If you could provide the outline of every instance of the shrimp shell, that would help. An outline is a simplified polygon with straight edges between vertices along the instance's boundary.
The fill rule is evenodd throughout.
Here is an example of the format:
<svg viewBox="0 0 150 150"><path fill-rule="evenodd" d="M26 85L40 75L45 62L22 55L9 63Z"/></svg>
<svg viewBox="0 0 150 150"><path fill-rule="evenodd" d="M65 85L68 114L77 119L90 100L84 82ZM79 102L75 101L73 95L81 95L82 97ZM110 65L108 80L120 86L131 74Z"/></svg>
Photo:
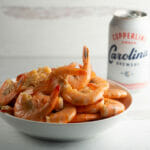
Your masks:
<svg viewBox="0 0 150 150"><path fill-rule="evenodd" d="M16 101L14 108L14 115L17 117L30 120L37 121L44 121L45 116L51 113L52 111L55 107L57 103L59 91L59 86L56 86L56 87L53 91L50 96L47 96L41 93L36 93L36 94L32 96L29 94L24 92L20 94Z"/></svg>
<svg viewBox="0 0 150 150"><path fill-rule="evenodd" d="M104 98L104 106L100 109L100 113L103 118L110 117L118 114L124 111L125 109L124 103L123 105L120 101L119 103L119 101L107 98Z"/></svg>
<svg viewBox="0 0 150 150"><path fill-rule="evenodd" d="M90 121L97 120L101 118L101 115L99 113L95 114L88 114L84 113L86 114L77 114L73 119L71 122L72 123L77 123Z"/></svg>
<svg viewBox="0 0 150 150"><path fill-rule="evenodd" d="M54 113L52 113L48 116L46 117L46 121L50 123L68 123L69 122L75 117L76 113L76 108L72 106L68 106L66 107L62 110L58 112Z"/></svg>
<svg viewBox="0 0 150 150"><path fill-rule="evenodd" d="M100 110L104 105L104 100L100 100L100 101L94 104L89 105L85 106L81 106L77 107L77 113L98 113Z"/></svg>
<svg viewBox="0 0 150 150"><path fill-rule="evenodd" d="M63 98L59 96L58 99L58 101L55 107L55 110L58 111L62 110L64 106Z"/></svg>
<svg viewBox="0 0 150 150"><path fill-rule="evenodd" d="M84 74L82 74L74 76L68 76L67 81L68 79L69 84L71 85L73 89L78 89L78 90L83 88L87 85L91 78L91 66L90 61L89 50L85 45L83 48L83 58L82 56L83 62L83 66L80 65L80 69L82 69L86 71L88 73L83 75Z"/></svg>
<svg viewBox="0 0 150 150"><path fill-rule="evenodd" d="M16 86L14 82L11 80L9 79L5 81L2 85L0 89L0 106L2 106L6 105L11 102L16 95L17 95Z"/></svg>
<svg viewBox="0 0 150 150"><path fill-rule="evenodd" d="M104 96L105 98L116 99L125 98L127 96L127 92L123 90L119 89L109 89L104 92Z"/></svg>
<svg viewBox="0 0 150 150"><path fill-rule="evenodd" d="M62 96L65 100L74 105L79 106L83 106L96 103L99 100L103 98L104 89L101 87L102 88L98 88L95 90L90 91L85 93L86 92L79 91L75 89L72 89L71 85L66 81L64 87L62 89Z"/></svg>

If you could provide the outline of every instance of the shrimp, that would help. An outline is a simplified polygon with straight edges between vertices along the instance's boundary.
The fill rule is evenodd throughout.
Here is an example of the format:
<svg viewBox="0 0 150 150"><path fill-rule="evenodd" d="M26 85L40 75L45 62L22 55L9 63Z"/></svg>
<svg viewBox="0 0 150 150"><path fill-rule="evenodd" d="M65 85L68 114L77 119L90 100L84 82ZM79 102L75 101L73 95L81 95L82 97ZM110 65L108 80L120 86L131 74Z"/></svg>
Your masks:
<svg viewBox="0 0 150 150"><path fill-rule="evenodd" d="M14 115L17 117L30 120L37 121L44 121L46 115L50 114L55 107L57 103L58 97L59 92L60 88L61 87L57 86L56 87L52 92L50 96L47 96L41 93L37 93L33 95L33 96L25 92L21 93L18 97L15 104L14 109Z"/></svg>
<svg viewBox="0 0 150 150"><path fill-rule="evenodd" d="M105 98L116 99L125 98L127 96L127 92L123 90L119 89L109 89L104 92L104 96Z"/></svg>
<svg viewBox="0 0 150 150"><path fill-rule="evenodd" d="M96 73L92 70L91 71L91 78L92 78L96 77ZM84 67L80 64L79 63L79 68L83 68Z"/></svg>
<svg viewBox="0 0 150 150"><path fill-rule="evenodd" d="M90 83L88 83L88 87L89 87L94 90L102 86L102 88L103 86L106 91L109 87L109 82L108 81L101 78L97 76L93 77L90 81Z"/></svg>
<svg viewBox="0 0 150 150"><path fill-rule="evenodd" d="M68 106L66 107L62 110L58 112L54 113L52 113L48 116L46 117L46 121L50 123L68 123L69 122L75 117L76 113L76 108L72 106Z"/></svg>
<svg viewBox="0 0 150 150"><path fill-rule="evenodd" d="M94 113L98 113L100 110L104 105L104 100L100 100L100 101L94 104L89 105L85 106L81 106L77 107L77 113L91 113L89 114Z"/></svg>
<svg viewBox="0 0 150 150"><path fill-rule="evenodd" d="M120 102L116 100L105 98L104 99L104 106L100 109L100 113L103 118L110 117L118 114L124 111L125 109L124 103L123 105L121 102Z"/></svg>
<svg viewBox="0 0 150 150"><path fill-rule="evenodd" d="M78 65L77 64L76 62L73 62L68 65L69 66L73 68L74 68Z"/></svg>
<svg viewBox="0 0 150 150"><path fill-rule="evenodd" d="M101 118L101 115L98 113L94 114L77 114L73 119L73 121L72 119L70 123L74 123L85 122L90 121L97 120Z"/></svg>
<svg viewBox="0 0 150 150"><path fill-rule="evenodd" d="M88 73L84 75L68 76L68 78L67 78L69 83L70 83L73 89L79 89L77 90L81 89L87 85L91 78L91 66L90 62L89 51L87 47L85 45L83 48L83 66L79 68L81 68L87 72Z"/></svg>
<svg viewBox="0 0 150 150"><path fill-rule="evenodd" d="M36 88L35 87L34 92L40 91L48 93L51 92L51 91L55 86L59 84L61 88L62 87L64 83L64 79L68 76L66 75L85 75L87 74L85 70L79 68L75 68L73 67L77 64L73 63L69 64L71 65L56 68L52 68L52 71L48 79L49 80L47 80L42 84Z"/></svg>
<svg viewBox="0 0 150 150"><path fill-rule="evenodd" d="M103 98L104 88L102 87L98 88L95 90L89 90L91 89L84 91L78 91L77 89L73 89L69 83L68 84L67 80L65 80L65 83L62 89L62 96L65 100L74 105L79 106L83 106L93 104L97 102L97 101L102 99Z"/></svg>
<svg viewBox="0 0 150 150"><path fill-rule="evenodd" d="M96 76L96 74L93 70L91 73L91 78L95 78Z"/></svg>
<svg viewBox="0 0 150 150"><path fill-rule="evenodd" d="M0 106L6 105L12 101L15 97L17 94L15 82L11 81L13 80L7 79L9 80L6 80L3 84L0 89Z"/></svg>
<svg viewBox="0 0 150 150"><path fill-rule="evenodd" d="M40 68L37 70L33 70L29 72L21 74L17 76L16 81L20 82L18 81L22 80L23 83L21 88L22 90L26 90L26 88L31 87L36 87L40 85L42 83L47 80L51 72L51 68L50 68L46 66L47 67Z"/></svg>
<svg viewBox="0 0 150 150"><path fill-rule="evenodd" d="M63 76L66 75L86 75L87 73L84 69L76 68L74 68L74 64L66 66L56 68L52 68L52 72L54 76L55 75L57 77Z"/></svg>
<svg viewBox="0 0 150 150"><path fill-rule="evenodd" d="M58 101L55 107L55 110L58 111L62 110L64 106L63 98L62 97L58 97Z"/></svg>
<svg viewBox="0 0 150 150"><path fill-rule="evenodd" d="M11 106L7 105L5 106L1 106L0 108L0 112L7 113L11 115L13 115L14 111L14 110Z"/></svg>

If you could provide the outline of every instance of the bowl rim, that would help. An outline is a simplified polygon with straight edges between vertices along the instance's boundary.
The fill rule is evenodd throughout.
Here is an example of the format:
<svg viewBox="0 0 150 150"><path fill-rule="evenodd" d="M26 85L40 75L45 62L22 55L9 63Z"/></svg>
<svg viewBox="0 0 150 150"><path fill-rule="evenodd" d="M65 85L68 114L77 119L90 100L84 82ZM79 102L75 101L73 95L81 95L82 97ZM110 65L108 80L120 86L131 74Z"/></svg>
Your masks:
<svg viewBox="0 0 150 150"><path fill-rule="evenodd" d="M133 98L130 91L124 86L115 81L111 80L108 80L108 81L117 85L121 87L122 88L127 91L127 92L131 98L131 100L130 104L125 111L122 112L116 115L106 118L101 119L99 120L95 120L87 122L71 123L54 123L44 122L29 120L21 118L19 118L15 116L11 115L7 113L0 112L0 114L1 114L14 119L27 122L30 123L40 124L43 125L41 124L50 125L65 126L63 125L67 126L74 125L78 125L91 124L100 122L109 120L117 118L120 116L121 116L127 113L129 108L131 107L133 102ZM14 79L15 78L11 79L14 80Z"/></svg>

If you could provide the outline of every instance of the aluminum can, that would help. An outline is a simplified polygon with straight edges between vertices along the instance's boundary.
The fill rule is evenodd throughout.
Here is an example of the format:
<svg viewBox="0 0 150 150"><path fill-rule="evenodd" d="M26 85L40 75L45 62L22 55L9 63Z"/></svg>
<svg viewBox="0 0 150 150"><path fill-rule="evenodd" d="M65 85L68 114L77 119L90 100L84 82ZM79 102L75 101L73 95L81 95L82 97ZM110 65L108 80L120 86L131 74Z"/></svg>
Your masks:
<svg viewBox="0 0 150 150"><path fill-rule="evenodd" d="M107 77L108 79L116 81L120 83L126 87L135 91L138 90L146 88L149 84L150 74L150 59L149 55L150 51L150 21L146 12L131 10L127 10L123 9L125 10L119 10L115 12L113 17L110 23L109 30L109 41L108 62L108 68Z"/></svg>

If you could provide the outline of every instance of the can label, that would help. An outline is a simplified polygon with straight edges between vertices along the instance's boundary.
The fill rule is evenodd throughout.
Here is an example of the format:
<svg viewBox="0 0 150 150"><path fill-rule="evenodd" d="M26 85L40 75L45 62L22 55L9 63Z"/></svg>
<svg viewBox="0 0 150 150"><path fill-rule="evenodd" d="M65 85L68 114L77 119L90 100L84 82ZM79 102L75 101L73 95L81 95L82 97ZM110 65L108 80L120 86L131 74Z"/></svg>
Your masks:
<svg viewBox="0 0 150 150"><path fill-rule="evenodd" d="M148 84L149 78L149 49L150 47L148 43L148 35L145 33L148 31L140 33L142 32L139 32L138 34L138 30L134 32L134 30L132 31L130 30L131 28L135 28L136 30L136 27L131 27L127 30L121 29L116 27L111 29L110 30L108 59L108 79L111 79L117 81L121 83L125 86L130 89L142 88L146 86Z"/></svg>

